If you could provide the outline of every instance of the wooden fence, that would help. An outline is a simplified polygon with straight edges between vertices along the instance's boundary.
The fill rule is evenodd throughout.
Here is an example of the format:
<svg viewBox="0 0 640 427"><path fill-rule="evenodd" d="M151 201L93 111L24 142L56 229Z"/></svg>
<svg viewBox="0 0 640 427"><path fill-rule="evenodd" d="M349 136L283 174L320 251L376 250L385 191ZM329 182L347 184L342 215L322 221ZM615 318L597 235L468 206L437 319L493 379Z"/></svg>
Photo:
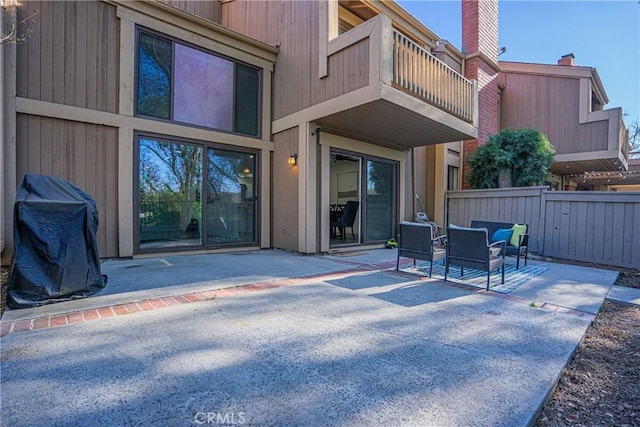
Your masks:
<svg viewBox="0 0 640 427"><path fill-rule="evenodd" d="M449 191L447 195L446 223L467 226L474 220L481 220L529 224L530 238L530 251L540 255L615 266L640 269L640 192L594 192L550 191L545 187L528 187L522 188Z"/></svg>

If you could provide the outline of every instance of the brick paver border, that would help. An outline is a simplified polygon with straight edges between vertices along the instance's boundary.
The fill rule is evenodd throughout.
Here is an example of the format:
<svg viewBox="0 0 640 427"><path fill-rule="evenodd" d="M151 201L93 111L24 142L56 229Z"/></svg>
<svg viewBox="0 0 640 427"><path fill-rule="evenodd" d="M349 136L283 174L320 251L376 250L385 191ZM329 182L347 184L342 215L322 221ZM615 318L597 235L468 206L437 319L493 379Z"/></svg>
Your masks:
<svg viewBox="0 0 640 427"><path fill-rule="evenodd" d="M281 287L285 287L343 278L350 275L374 271L382 271L413 278L422 277L415 274L395 270L396 262L386 262L375 264L365 264L349 261L337 260L345 264L356 265L356 267L332 273L324 273L275 281L253 283L233 287L217 289L159 298L147 299L139 301L90 309L74 311L66 313L13 321L0 321L0 337L12 333L43 329L116 316L126 315L139 312L156 310L177 305L191 304L197 302L258 292ZM470 292L484 294L518 303L526 304L534 307L577 316L593 321L596 316L590 313L546 303L537 303L522 298L459 283L439 281L445 285L466 290ZM411 259L403 259L402 262L409 262Z"/></svg>

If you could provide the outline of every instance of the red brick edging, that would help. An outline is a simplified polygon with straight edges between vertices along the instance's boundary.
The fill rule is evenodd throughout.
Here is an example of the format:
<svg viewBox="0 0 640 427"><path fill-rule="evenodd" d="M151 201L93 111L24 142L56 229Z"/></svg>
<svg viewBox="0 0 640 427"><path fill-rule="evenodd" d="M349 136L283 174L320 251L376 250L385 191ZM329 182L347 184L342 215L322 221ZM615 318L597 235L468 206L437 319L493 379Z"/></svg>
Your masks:
<svg viewBox="0 0 640 427"><path fill-rule="evenodd" d="M357 264L358 267L328 274L325 273L270 282L262 282L221 289L197 292L174 296L150 299L111 306L70 312L65 314L60 314L13 321L0 321L0 337L11 333L42 329L104 318L160 309L167 307L251 293L281 287L312 283L318 282L319 278L323 281L339 278L352 274L375 270L385 271L405 276L416 277L416 275L395 270L396 262L390 262L365 265L353 262L343 261L344 264ZM518 303L526 304L535 307L577 316L593 321L597 317L593 314L548 303L537 304L523 298L453 282L442 282L447 285L476 293L481 293ZM402 262L409 262L409 258Z"/></svg>
<svg viewBox="0 0 640 427"><path fill-rule="evenodd" d="M159 298L149 299L117 305L77 311L66 313L13 321L0 321L0 337L11 333L35 330L81 322L159 309L176 305L180 305L261 291L275 288L316 282L320 277L324 280L341 277L358 272L369 271L364 268L355 268L329 274L321 274L269 282L261 282L244 285Z"/></svg>

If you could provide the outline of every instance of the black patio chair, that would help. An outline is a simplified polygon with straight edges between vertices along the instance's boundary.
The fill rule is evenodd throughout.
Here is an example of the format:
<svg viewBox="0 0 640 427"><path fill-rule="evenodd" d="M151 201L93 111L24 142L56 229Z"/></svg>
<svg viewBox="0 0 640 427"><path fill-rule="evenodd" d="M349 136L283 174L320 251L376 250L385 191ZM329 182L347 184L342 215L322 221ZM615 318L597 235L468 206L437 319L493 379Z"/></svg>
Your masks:
<svg viewBox="0 0 640 427"><path fill-rule="evenodd" d="M432 225L428 223L415 223L403 221L399 227L400 231L398 245L398 250L396 270L399 270L399 262L400 256L405 256L414 259L414 267L416 264L416 258L430 262L430 268L429 277L432 277L433 262L438 260L445 259L446 253L444 245L445 236L438 236L432 239Z"/></svg>
<svg viewBox="0 0 640 427"><path fill-rule="evenodd" d="M335 226L338 230L340 235L340 239L344 241L345 235L345 229L350 227L352 232L352 237L355 241L355 236L353 228L359 206L359 202L355 201L347 201L347 202L343 210L337 218L332 217L330 224L332 230Z"/></svg>
<svg viewBox="0 0 640 427"><path fill-rule="evenodd" d="M491 272L497 268L502 267L502 279L501 283L504 284L505 276L505 272L504 268L505 264L506 242L502 240L489 245L488 232L486 228L467 228L452 226L447 227L447 248L445 274L445 281L447 281L447 276L451 265L460 266L462 276L466 267L483 271L487 271L487 290L489 290ZM494 248L501 248L498 254Z"/></svg>

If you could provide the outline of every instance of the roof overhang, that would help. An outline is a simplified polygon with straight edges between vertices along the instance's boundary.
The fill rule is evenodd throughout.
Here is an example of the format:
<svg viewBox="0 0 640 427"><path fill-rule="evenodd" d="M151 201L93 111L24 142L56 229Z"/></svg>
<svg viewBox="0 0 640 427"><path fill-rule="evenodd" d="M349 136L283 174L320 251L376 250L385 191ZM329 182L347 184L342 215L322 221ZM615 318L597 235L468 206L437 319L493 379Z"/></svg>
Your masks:
<svg viewBox="0 0 640 427"><path fill-rule="evenodd" d="M571 177L575 179L590 183L595 183L609 185L640 185L640 159L628 159L628 167L618 159L610 158L606 159L588 160L581 160L569 162L555 162L550 169L554 173Z"/></svg>

